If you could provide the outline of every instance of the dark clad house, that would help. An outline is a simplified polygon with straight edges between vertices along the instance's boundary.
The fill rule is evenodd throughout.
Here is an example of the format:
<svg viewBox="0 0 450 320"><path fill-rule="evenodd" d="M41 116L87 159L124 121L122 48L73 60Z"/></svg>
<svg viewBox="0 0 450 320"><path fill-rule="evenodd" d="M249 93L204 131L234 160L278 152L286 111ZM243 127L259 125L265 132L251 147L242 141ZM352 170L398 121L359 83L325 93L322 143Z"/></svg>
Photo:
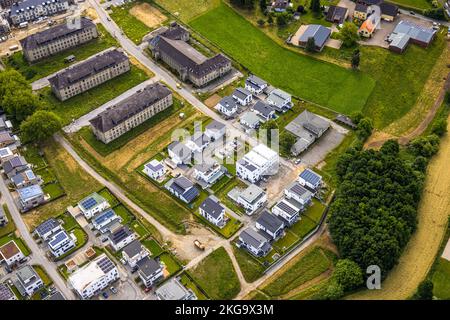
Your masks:
<svg viewBox="0 0 450 320"><path fill-rule="evenodd" d="M327 21L338 24L343 24L346 19L348 15L348 9L343 7L335 6L330 6L327 13L326 20Z"/></svg>
<svg viewBox="0 0 450 320"><path fill-rule="evenodd" d="M20 41L25 57L29 62L33 62L63 51L80 45L98 37L96 25L89 19L82 16L78 23L73 24L65 22L61 24L43 31L33 34L21 40Z"/></svg>
<svg viewBox="0 0 450 320"><path fill-rule="evenodd" d="M173 104L172 93L168 88L160 83L154 83L136 92L136 93L104 111L90 121L94 133L98 139L105 143L108 143L149 119L158 113L168 108Z"/></svg>
<svg viewBox="0 0 450 320"><path fill-rule="evenodd" d="M56 97L62 101L66 100L101 84L130 70L130 64L129 59L121 49L115 49L101 53L82 62L65 69L59 72L49 79L52 90Z"/></svg>
<svg viewBox="0 0 450 320"><path fill-rule="evenodd" d="M175 70L176 70L182 81L189 81L198 87L202 87L214 80L228 73L231 69L231 61L220 53L215 56L210 58L206 57L188 44L189 36L189 32L174 22L167 31L161 33L153 38L149 42L149 47L155 60L161 60Z"/></svg>
<svg viewBox="0 0 450 320"><path fill-rule="evenodd" d="M303 34L301 34L299 38L299 42L298 42L300 47L306 48L307 43L309 38L313 38L314 40L315 46L315 50L319 52L322 51L325 44L331 35L331 30L321 25L317 25L313 24L312 25L308 25L306 29Z"/></svg>

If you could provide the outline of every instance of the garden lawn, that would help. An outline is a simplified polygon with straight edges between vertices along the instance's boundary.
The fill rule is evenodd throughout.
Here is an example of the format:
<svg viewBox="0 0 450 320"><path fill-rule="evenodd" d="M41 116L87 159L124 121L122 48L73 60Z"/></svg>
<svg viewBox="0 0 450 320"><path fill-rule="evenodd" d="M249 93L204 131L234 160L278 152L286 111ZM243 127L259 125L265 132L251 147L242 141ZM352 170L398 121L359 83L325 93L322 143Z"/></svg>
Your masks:
<svg viewBox="0 0 450 320"><path fill-rule="evenodd" d="M149 238L142 241L141 241L144 246L149 250L152 257L154 258L160 255L164 252L164 251L158 243L157 241L151 238Z"/></svg>
<svg viewBox="0 0 450 320"><path fill-rule="evenodd" d="M159 256L160 261L165 265L167 271L172 275L176 273L181 270L181 266L174 258L172 255L166 252Z"/></svg>
<svg viewBox="0 0 450 320"><path fill-rule="evenodd" d="M16 227L14 221L11 216L10 212L6 204L3 204L3 209L8 220L8 222L5 226L1 227L0 228L0 238L1 238L15 231L16 229Z"/></svg>
<svg viewBox="0 0 450 320"><path fill-rule="evenodd" d="M114 207L113 209L116 214L122 218L122 224L125 225L129 224L129 223L135 219L135 218L126 207L122 204L119 205Z"/></svg>
<svg viewBox="0 0 450 320"><path fill-rule="evenodd" d="M45 107L60 116L64 125L65 125L85 114L93 110L111 100L142 82L148 79L147 73L137 67L132 65L130 71L106 82L81 94L73 97L65 101L61 101L56 98L49 87L43 89L38 91L40 99Z"/></svg>
<svg viewBox="0 0 450 320"><path fill-rule="evenodd" d="M419 11L426 9L430 9L432 8L431 1L423 0L389 0L391 1L387 1L398 5L407 8L417 9Z"/></svg>
<svg viewBox="0 0 450 320"><path fill-rule="evenodd" d="M181 284L187 288L192 290L196 296L197 298L197 300L206 300L208 299L205 295L195 283L186 273L182 273L180 276L180 280Z"/></svg>
<svg viewBox="0 0 450 320"><path fill-rule="evenodd" d="M432 279L434 286L433 292L436 297L447 300L450 299L450 261L440 258Z"/></svg>
<svg viewBox="0 0 450 320"><path fill-rule="evenodd" d="M305 283L315 278L330 268L332 264L322 249L318 247L314 247L292 265L284 272L277 277L276 280L270 283L263 288L262 291L271 297L274 298L285 294Z"/></svg>
<svg viewBox="0 0 450 320"><path fill-rule="evenodd" d="M138 235L140 237L145 237L149 235L149 231L138 221L137 220L133 221L131 225L130 224L131 229L135 231Z"/></svg>
<svg viewBox="0 0 450 320"><path fill-rule="evenodd" d="M353 71L303 55L291 51L280 46L225 4L224 4L191 21L190 25L233 58L254 73L276 86L304 99L309 100L342 113L348 114L362 109L374 87L375 81L364 73Z"/></svg>
<svg viewBox="0 0 450 320"><path fill-rule="evenodd" d="M255 259L248 253L247 253L245 249L239 249L233 245L233 251L242 273L246 281L250 283L254 282L262 276L265 269L262 264Z"/></svg>
<svg viewBox="0 0 450 320"><path fill-rule="evenodd" d="M222 246L214 251L204 259L194 268L188 273L194 280L207 294L212 300L226 300L233 299L240 291L241 286L238 278L232 264L231 260L226 251Z"/></svg>
<svg viewBox="0 0 450 320"><path fill-rule="evenodd" d="M119 204L119 201L106 187L104 188L98 192L99 195L106 199L111 207L114 207Z"/></svg>
<svg viewBox="0 0 450 320"><path fill-rule="evenodd" d="M53 281L49 276L45 270L44 270L42 266L38 265L34 265L33 267L36 272L42 280L44 283L45 288L53 283Z"/></svg>
<svg viewBox="0 0 450 320"><path fill-rule="evenodd" d="M111 6L112 13L110 13L110 16L116 23L129 39L131 39L134 43L138 45L141 43L144 36L152 30L146 25L130 13L129 11L135 4L135 2L118 7Z"/></svg>
<svg viewBox="0 0 450 320"><path fill-rule="evenodd" d="M70 55L74 55L77 59L73 63L79 62L99 52L114 46L117 46L117 42L105 29L101 24L96 24L99 32L99 37L87 43L72 49L62 52L31 65L25 60L22 52L16 52L10 57L3 60L7 66L15 69L21 73L30 83L47 76L64 68L65 68L72 64L64 62L64 59Z"/></svg>

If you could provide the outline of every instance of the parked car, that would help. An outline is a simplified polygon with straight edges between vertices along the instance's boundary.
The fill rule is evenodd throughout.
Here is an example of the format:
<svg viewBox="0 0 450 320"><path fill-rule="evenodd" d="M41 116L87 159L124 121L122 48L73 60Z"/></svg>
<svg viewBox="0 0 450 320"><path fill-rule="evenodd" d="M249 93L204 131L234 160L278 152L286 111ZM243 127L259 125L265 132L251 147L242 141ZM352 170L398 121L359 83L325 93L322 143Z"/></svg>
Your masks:
<svg viewBox="0 0 450 320"><path fill-rule="evenodd" d="M104 299L108 299L109 296L108 295L106 292L103 292L102 295Z"/></svg>
<svg viewBox="0 0 450 320"><path fill-rule="evenodd" d="M300 159L296 159L294 163L297 165L301 163L301 159L299 158Z"/></svg>
<svg viewBox="0 0 450 320"><path fill-rule="evenodd" d="M147 293L151 291L151 288L147 287L143 290Z"/></svg>
<svg viewBox="0 0 450 320"><path fill-rule="evenodd" d="M110 289L113 294L117 294L118 291L117 290L113 285L111 288L110 286Z"/></svg>
<svg viewBox="0 0 450 320"><path fill-rule="evenodd" d="M413 11L408 12L412 15L415 15L415 12Z"/></svg>

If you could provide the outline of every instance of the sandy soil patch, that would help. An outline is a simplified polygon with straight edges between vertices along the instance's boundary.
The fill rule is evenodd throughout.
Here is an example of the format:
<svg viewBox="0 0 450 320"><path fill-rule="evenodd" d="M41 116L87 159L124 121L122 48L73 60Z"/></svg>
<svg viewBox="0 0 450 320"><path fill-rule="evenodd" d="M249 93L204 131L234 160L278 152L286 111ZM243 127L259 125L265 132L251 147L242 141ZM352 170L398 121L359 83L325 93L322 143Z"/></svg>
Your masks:
<svg viewBox="0 0 450 320"><path fill-rule="evenodd" d="M216 106L218 102L222 99L218 94L215 94L213 95L204 101L205 105L209 107L210 108L212 108Z"/></svg>
<svg viewBox="0 0 450 320"><path fill-rule="evenodd" d="M443 253L441 257L449 261L450 261L450 238L449 241L447 243Z"/></svg>
<svg viewBox="0 0 450 320"><path fill-rule="evenodd" d="M83 11L83 14L88 16L89 17L95 22L97 22L98 18L99 18L97 13L95 9L91 7L87 8L87 9Z"/></svg>
<svg viewBox="0 0 450 320"><path fill-rule="evenodd" d="M430 163L427 174L422 200L419 207L418 216L418 227L408 244L396 267L390 273L387 278L382 284L382 290L366 290L349 296L350 299L405 299L411 296L416 290L419 284L426 276L435 259L436 254L441 244L445 231L446 224L450 210L450 172L448 169L448 159L450 159L450 137L447 135L442 139L440 151ZM448 128L450 131L450 122Z"/></svg>
<svg viewBox="0 0 450 320"><path fill-rule="evenodd" d="M141 3L132 7L129 12L138 19L149 27L152 28L159 26L165 21L167 20L167 17L158 10L157 8L153 7L147 3Z"/></svg>
<svg viewBox="0 0 450 320"><path fill-rule="evenodd" d="M383 131L374 131L365 144L364 147L365 148L379 149L385 141L389 140L390 139L396 139L397 137Z"/></svg>

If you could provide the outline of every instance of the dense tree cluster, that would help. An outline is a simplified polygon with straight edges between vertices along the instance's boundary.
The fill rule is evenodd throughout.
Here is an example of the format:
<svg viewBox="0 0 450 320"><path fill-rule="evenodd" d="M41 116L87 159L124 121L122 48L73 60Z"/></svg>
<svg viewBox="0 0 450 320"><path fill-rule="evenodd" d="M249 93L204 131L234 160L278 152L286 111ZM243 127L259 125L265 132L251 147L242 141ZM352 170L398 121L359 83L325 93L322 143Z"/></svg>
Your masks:
<svg viewBox="0 0 450 320"><path fill-rule="evenodd" d="M253 9L255 5L256 0L231 0L231 4L232 4L238 7L248 9Z"/></svg>
<svg viewBox="0 0 450 320"><path fill-rule="evenodd" d="M358 27L352 22L344 22L344 24L339 33L339 37L342 41L344 43L342 43L344 47L352 47L356 45L359 38L358 31Z"/></svg>
<svg viewBox="0 0 450 320"><path fill-rule="evenodd" d="M280 146L280 150L281 154L285 156L289 156L291 154L291 150L292 146L296 143L297 138L292 134L287 131L283 131L280 136L279 144Z"/></svg>
<svg viewBox="0 0 450 320"><path fill-rule="evenodd" d="M354 261L364 270L371 265L378 265L381 269L383 276L395 265L416 226L416 212L422 189L422 177L399 156L397 142L389 142L380 151L352 149L339 158L336 169L339 180L339 186L336 192L335 200L330 208L329 226L332 239L337 246L342 258Z"/></svg>
<svg viewBox="0 0 450 320"><path fill-rule="evenodd" d="M58 116L51 112L42 110L36 112L32 115L27 118L20 126L22 140L25 142L36 141L40 142L45 140L61 129L61 120Z"/></svg>

